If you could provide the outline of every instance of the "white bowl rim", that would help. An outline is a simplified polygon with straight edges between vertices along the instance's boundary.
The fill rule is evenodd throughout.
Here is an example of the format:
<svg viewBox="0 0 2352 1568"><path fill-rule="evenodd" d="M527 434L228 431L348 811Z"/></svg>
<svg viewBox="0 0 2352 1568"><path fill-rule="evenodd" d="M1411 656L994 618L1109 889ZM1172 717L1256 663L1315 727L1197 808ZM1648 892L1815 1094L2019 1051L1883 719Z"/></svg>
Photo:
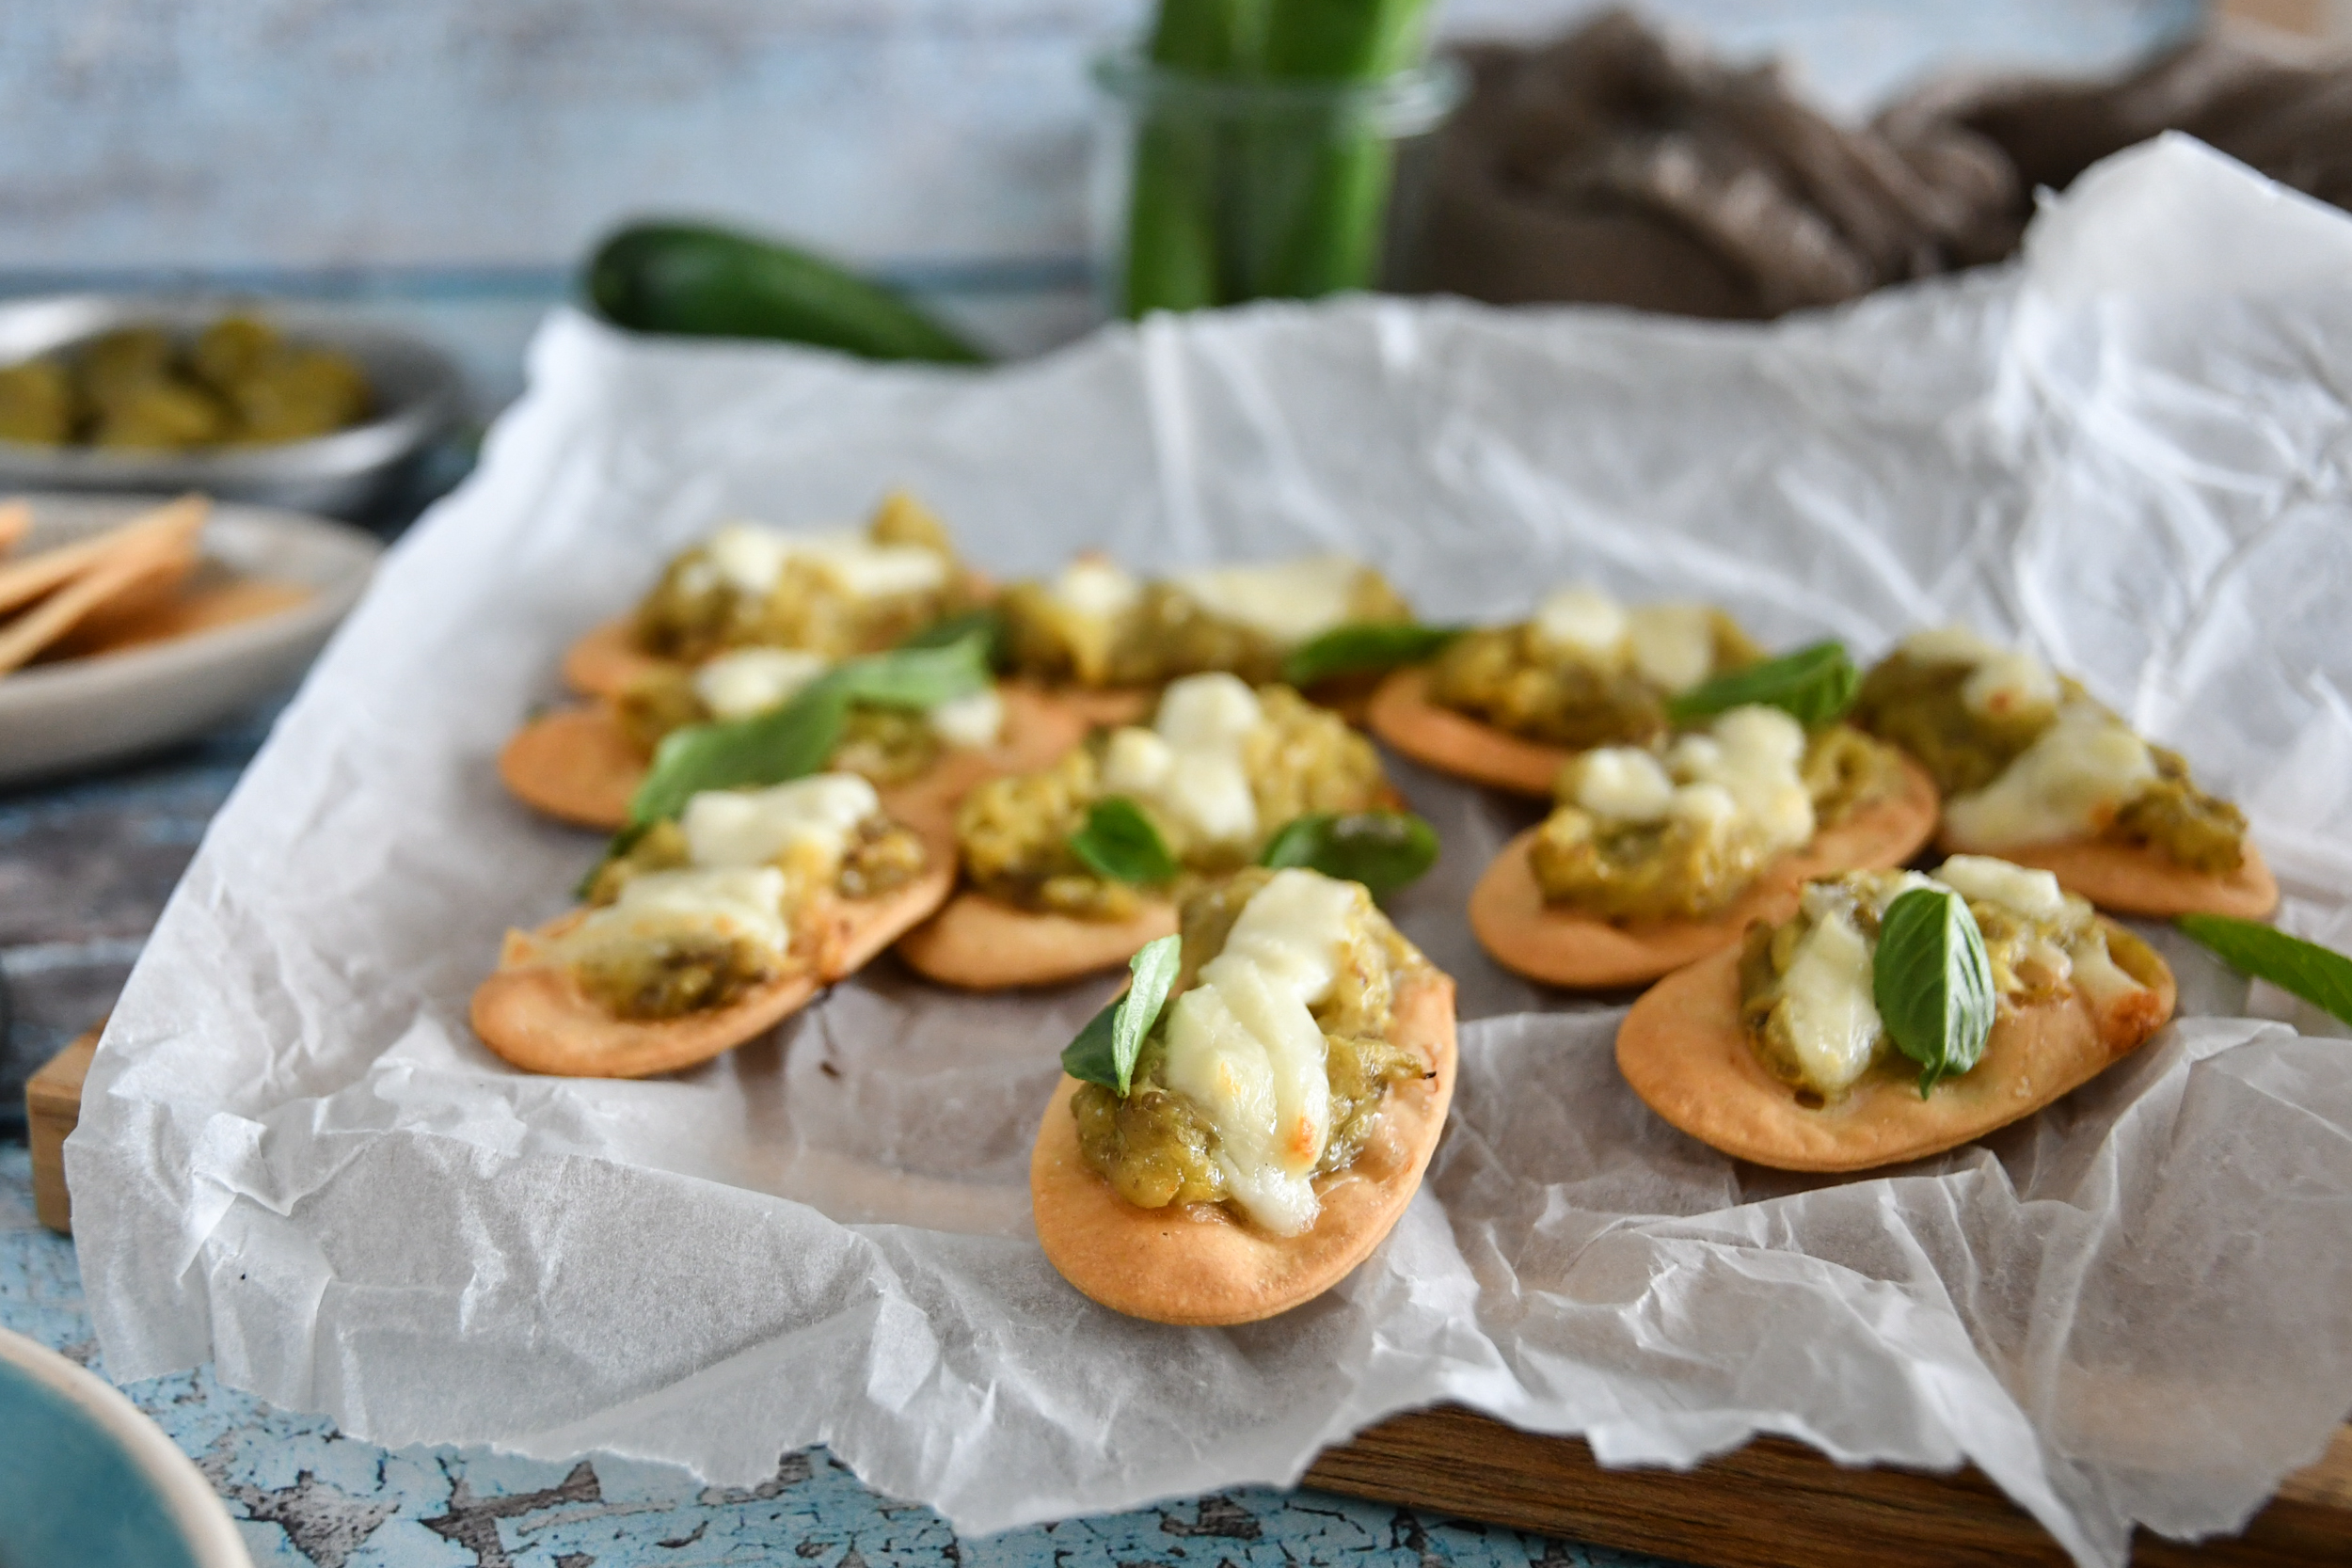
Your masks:
<svg viewBox="0 0 2352 1568"><path fill-rule="evenodd" d="M0 1358L78 1408L116 1443L134 1465L153 1486L199 1568L254 1568L234 1522L209 1481L170 1437L119 1390L71 1359L22 1335L0 1328Z"/></svg>

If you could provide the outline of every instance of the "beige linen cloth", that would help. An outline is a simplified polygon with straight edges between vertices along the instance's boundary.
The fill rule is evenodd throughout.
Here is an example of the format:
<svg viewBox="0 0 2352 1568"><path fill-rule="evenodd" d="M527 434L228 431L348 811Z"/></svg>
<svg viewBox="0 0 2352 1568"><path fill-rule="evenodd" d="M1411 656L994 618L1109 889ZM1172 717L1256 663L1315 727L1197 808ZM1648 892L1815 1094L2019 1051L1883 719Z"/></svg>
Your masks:
<svg viewBox="0 0 2352 1568"><path fill-rule="evenodd" d="M2162 55L2122 81L2085 83L1959 77L1931 84L1861 126L1838 125L1796 96L1775 67L1732 68L1614 11L1546 46L1468 48L1473 88L1438 148L1423 262L1431 288L1496 302L1582 300L1709 317L1759 318L1849 299L1883 285L1999 260L2014 252L2038 187L2063 188L2093 162L2168 129L2183 130L2290 186L2352 207L2352 64L2299 61L2260 35L2218 32Z"/></svg>

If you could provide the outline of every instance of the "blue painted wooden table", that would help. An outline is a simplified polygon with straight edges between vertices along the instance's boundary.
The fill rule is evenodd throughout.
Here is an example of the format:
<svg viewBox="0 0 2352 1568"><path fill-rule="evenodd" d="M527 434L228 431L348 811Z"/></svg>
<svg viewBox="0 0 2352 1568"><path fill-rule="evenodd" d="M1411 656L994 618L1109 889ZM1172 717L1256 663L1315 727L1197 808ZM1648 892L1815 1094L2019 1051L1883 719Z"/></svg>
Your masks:
<svg viewBox="0 0 2352 1568"><path fill-rule="evenodd" d="M1653 1560L1313 1493L1247 1489L1118 1515L964 1540L930 1510L877 1497L819 1449L783 1455L771 1479L749 1490L707 1488L678 1469L592 1454L566 1467L448 1448L389 1450L342 1435L326 1418L281 1411L220 1385L208 1367L126 1386L125 1391L195 1459L227 1500L258 1565L463 1565L542 1568L789 1561L813 1567L1134 1568L1283 1568L1343 1563L1400 1568L1581 1568L1587 1564L1666 1568ZM18 1119L0 1126L0 1323L103 1371L70 1242L37 1227L22 1127L22 1076L104 1013L205 826L266 734L268 706L199 743L93 780L0 797L0 966L15 1013L0 1060L0 1101Z"/></svg>

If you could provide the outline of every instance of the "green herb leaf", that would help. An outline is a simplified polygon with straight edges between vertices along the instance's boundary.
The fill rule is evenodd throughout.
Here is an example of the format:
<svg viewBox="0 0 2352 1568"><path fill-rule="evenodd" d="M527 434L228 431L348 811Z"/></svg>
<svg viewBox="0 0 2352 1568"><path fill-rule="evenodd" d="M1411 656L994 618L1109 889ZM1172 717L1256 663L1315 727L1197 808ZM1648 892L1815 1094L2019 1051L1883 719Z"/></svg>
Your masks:
<svg viewBox="0 0 2352 1568"><path fill-rule="evenodd" d="M2352 958L2258 922L2206 913L2190 913L2178 917L2177 927L2243 974L2272 983L2344 1022L2352 1023Z"/></svg>
<svg viewBox="0 0 2352 1568"><path fill-rule="evenodd" d="M1782 708L1809 728L1824 724L1841 716L1851 704L1860 676L1841 643L1825 640L1783 656L1713 677L1668 699L1664 705L1667 719L1681 725L1742 705L1760 705Z"/></svg>
<svg viewBox="0 0 2352 1568"><path fill-rule="evenodd" d="M1134 801L1124 797L1111 796L1093 802L1083 829L1069 839L1069 847L1078 859L1098 875L1111 880L1140 885L1159 885L1172 880L1181 869L1151 820Z"/></svg>
<svg viewBox="0 0 2352 1568"><path fill-rule="evenodd" d="M898 645L900 651L950 646L975 635L983 638L983 654L992 668L1004 668L1006 626L1001 611L985 607L942 618L913 633Z"/></svg>
<svg viewBox="0 0 2352 1568"><path fill-rule="evenodd" d="M838 742L850 704L846 694L824 676L780 707L744 719L687 726L665 736L629 803L628 821L633 829L679 815L693 795L707 790L774 784L822 770Z"/></svg>
<svg viewBox="0 0 2352 1568"><path fill-rule="evenodd" d="M1131 1092L1133 1072L1144 1042L1161 1012L1181 965L1181 938L1172 934L1149 942L1130 959L1131 983L1125 993L1093 1017L1062 1053L1062 1067L1072 1077L1114 1089L1123 1099Z"/></svg>
<svg viewBox="0 0 2352 1568"><path fill-rule="evenodd" d="M1459 627L1422 625L1410 622L1360 622L1342 625L1306 641L1286 655L1280 672L1285 683L1302 688L1342 675L1386 669L1427 659L1461 632Z"/></svg>
<svg viewBox="0 0 2352 1568"><path fill-rule="evenodd" d="M983 628L968 627L952 641L899 649L844 661L811 685L828 685L853 703L925 711L979 689L991 681L988 636Z"/></svg>
<svg viewBox="0 0 2352 1568"><path fill-rule="evenodd" d="M1979 928L1963 897L1947 888L1913 888L1898 896L1884 912L1873 962L1873 997L1883 1023L1899 1051L1921 1064L1920 1093L1924 1100L1940 1078L1965 1073L1980 1060L1996 1010L1991 969Z"/></svg>
<svg viewBox="0 0 2352 1568"><path fill-rule="evenodd" d="M828 765L852 704L926 710L981 689L991 681L984 631L969 627L956 641L940 645L898 650L848 660L822 674L780 707L746 718L685 726L665 736L629 804L628 822L636 828L680 814L693 795L707 790L771 785L819 771Z"/></svg>
<svg viewBox="0 0 2352 1568"><path fill-rule="evenodd" d="M1370 811L1345 814L1315 813L1294 818L1274 835L1260 857L1259 864L1271 868L1308 867L1332 878L1362 883L1377 898L1425 875L1440 853L1438 836L1426 820L1407 812Z"/></svg>

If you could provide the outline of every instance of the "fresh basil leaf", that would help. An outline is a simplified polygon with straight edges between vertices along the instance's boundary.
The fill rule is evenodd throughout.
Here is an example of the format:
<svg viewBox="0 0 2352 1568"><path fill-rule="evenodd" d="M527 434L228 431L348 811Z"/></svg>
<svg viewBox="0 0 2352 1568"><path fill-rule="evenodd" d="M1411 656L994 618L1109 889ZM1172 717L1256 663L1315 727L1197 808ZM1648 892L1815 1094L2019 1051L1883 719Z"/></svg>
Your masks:
<svg viewBox="0 0 2352 1568"><path fill-rule="evenodd" d="M2177 917L2177 927L2240 972L2280 987L2343 1022L2352 1023L2352 958L2258 922L2206 913L2191 913Z"/></svg>
<svg viewBox="0 0 2352 1568"><path fill-rule="evenodd" d="M1825 640L1783 656L1712 677L1668 699L1663 706L1668 720L1681 725L1742 705L1761 705L1782 708L1809 728L1827 723L1842 715L1852 702L1860 676L1841 643Z"/></svg>
<svg viewBox="0 0 2352 1568"><path fill-rule="evenodd" d="M1159 885L1172 880L1181 869L1151 820L1134 801L1124 797L1111 796L1093 802L1082 830L1068 840L1070 848L1083 863L1105 879L1139 885Z"/></svg>
<svg viewBox="0 0 2352 1568"><path fill-rule="evenodd" d="M679 815L693 795L707 790L774 784L821 770L828 764L846 720L850 699L828 674L776 709L743 719L686 726L664 736L629 803L628 821L633 829Z"/></svg>
<svg viewBox="0 0 2352 1568"><path fill-rule="evenodd" d="M913 633L898 645L900 651L950 646L977 634L984 639L983 653L992 669L1003 669L1006 661L1006 625L1001 611L985 607L945 617Z"/></svg>
<svg viewBox="0 0 2352 1568"><path fill-rule="evenodd" d="M1081 1030L1061 1054L1062 1070L1078 1081L1096 1084L1121 1093L1115 1053L1116 1024L1121 999L1104 1006Z"/></svg>
<svg viewBox="0 0 2352 1568"><path fill-rule="evenodd" d="M928 710L988 686L992 676L986 633L972 627L950 642L901 649L846 660L811 684L827 686L852 702L878 706Z"/></svg>
<svg viewBox="0 0 2352 1568"><path fill-rule="evenodd" d="M1883 1023L1899 1051L1921 1064L1920 1093L1923 1100L1941 1078L1965 1073L1980 1060L1996 1010L1991 968L1977 921L1963 896L1945 888L1915 888L1899 895L1884 912L1873 962L1872 994Z"/></svg>
<svg viewBox="0 0 2352 1568"><path fill-rule="evenodd" d="M1389 669L1427 659L1460 633L1461 628L1407 622L1359 622L1341 625L1300 644L1286 656L1279 671L1285 683L1302 688L1342 675Z"/></svg>
<svg viewBox="0 0 2352 1568"><path fill-rule="evenodd" d="M1118 1006L1113 1022L1113 1052L1118 1091L1123 1099L1130 1091L1133 1070L1149 1032L1159 1016L1181 966L1181 937L1171 934L1149 942L1130 959L1131 986Z"/></svg>
<svg viewBox="0 0 2352 1568"><path fill-rule="evenodd" d="M1181 964L1181 938L1172 934L1149 942L1129 960L1132 978L1128 990L1092 1018L1062 1053L1062 1067L1072 1077L1111 1088L1123 1100L1131 1091L1133 1072L1144 1042L1163 1008Z"/></svg>
<svg viewBox="0 0 2352 1568"><path fill-rule="evenodd" d="M1307 867L1332 878L1362 883L1375 898L1416 880L1433 866L1440 851L1438 837L1426 820L1407 812L1370 811L1345 814L1313 813L1295 818L1278 831L1260 856L1260 865L1272 868Z"/></svg>

